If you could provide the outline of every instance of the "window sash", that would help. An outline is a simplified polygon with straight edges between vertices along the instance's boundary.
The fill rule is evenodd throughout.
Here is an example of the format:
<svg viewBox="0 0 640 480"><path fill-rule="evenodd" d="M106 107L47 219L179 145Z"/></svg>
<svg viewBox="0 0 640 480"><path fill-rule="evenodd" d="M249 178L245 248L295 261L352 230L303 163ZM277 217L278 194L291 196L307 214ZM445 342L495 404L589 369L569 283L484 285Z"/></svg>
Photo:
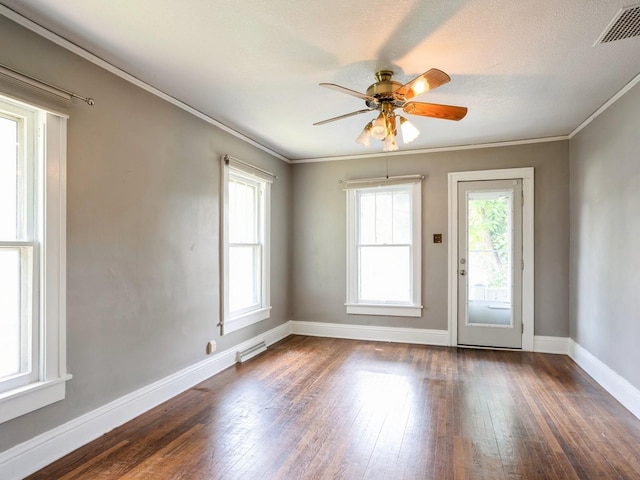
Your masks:
<svg viewBox="0 0 640 480"><path fill-rule="evenodd" d="M248 244L229 244L229 317L234 318L242 315L262 307L262 255L263 248L262 244ZM250 250L252 254L250 260L251 265L244 265L245 268L234 268L234 259L233 250ZM239 274L245 277L246 282L240 282ZM247 279L246 272L246 267L251 268ZM251 298L247 303L246 298Z"/></svg>
<svg viewBox="0 0 640 480"><path fill-rule="evenodd" d="M385 245L406 243L411 241L412 234L411 209L411 189L401 185L393 188L357 190L357 205L356 203L358 221L357 238L357 243L364 243L363 238L369 244ZM402 207L403 199L406 203L404 211Z"/></svg>
<svg viewBox="0 0 640 480"><path fill-rule="evenodd" d="M254 181L249 181L233 172L230 172L228 190L229 188L229 213L231 221L229 227L229 241L237 244L242 243L256 243L262 241L262 231L261 218L263 217L262 208L262 195L263 195L261 183ZM249 201L247 198L250 193L252 197Z"/></svg>
<svg viewBox="0 0 640 480"><path fill-rule="evenodd" d="M15 228L13 235L8 235L6 228L6 217L0 226L0 241L27 241L35 239L38 234L38 228L37 209L39 200L38 195L38 184L41 175L36 160L37 152L41 150L37 145L36 130L41 127L37 112L15 105L10 107L2 102L0 97L0 118L16 123L15 154L10 153L9 148L0 152L5 160L9 156L13 156L15 160L15 166L12 174L10 165L0 165L0 176L4 178L15 178L15 183L10 181L0 183L1 190L6 191L7 187L15 193L12 221ZM0 197L5 207L7 198ZM11 108L10 113L5 110Z"/></svg>
<svg viewBox="0 0 640 480"><path fill-rule="evenodd" d="M28 384L38 379L37 363L38 357L38 328L33 323L38 317L38 289L39 277L37 265L34 259L37 248L33 242L21 242L13 244L6 242L0 242L0 316L3 320L0 329L0 393ZM10 260L5 255L11 252L16 252L17 261L14 266L16 277L12 283L9 277ZM13 289L16 297L12 307L6 293L11 294ZM14 366L12 370L7 369L12 353Z"/></svg>
<svg viewBox="0 0 640 480"><path fill-rule="evenodd" d="M404 245L377 245L365 246L361 245L357 247L357 267L358 285L356 303L377 304L414 305L413 297L412 254L413 247L410 243ZM377 292L377 295L367 295L367 292ZM366 253L373 254L368 256L373 258L364 258ZM371 281L372 277L377 280Z"/></svg>

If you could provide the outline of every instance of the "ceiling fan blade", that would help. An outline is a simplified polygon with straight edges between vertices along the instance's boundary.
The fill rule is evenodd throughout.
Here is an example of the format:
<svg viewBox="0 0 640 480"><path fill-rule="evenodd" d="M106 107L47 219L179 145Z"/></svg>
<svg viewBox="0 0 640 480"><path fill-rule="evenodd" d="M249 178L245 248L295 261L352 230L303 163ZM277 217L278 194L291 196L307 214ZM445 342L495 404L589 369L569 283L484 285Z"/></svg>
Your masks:
<svg viewBox="0 0 640 480"><path fill-rule="evenodd" d="M432 90L450 81L450 77L444 72L438 69L431 69L415 78L395 91L395 94L403 96L405 100L409 100L414 97L419 95L427 91Z"/></svg>
<svg viewBox="0 0 640 480"><path fill-rule="evenodd" d="M318 122L317 122L313 124L314 126L318 125L322 125L328 123L353 116L364 113L372 111L377 109L371 108L373 109L364 109L346 114L328 119Z"/></svg>
<svg viewBox="0 0 640 480"><path fill-rule="evenodd" d="M403 107L403 111L408 114L459 121L466 116L468 109L465 107L417 102L409 102Z"/></svg>
<svg viewBox="0 0 640 480"><path fill-rule="evenodd" d="M321 83L318 85L328 88L359 98L365 100L372 100L373 97L335 84L329 83Z"/></svg>

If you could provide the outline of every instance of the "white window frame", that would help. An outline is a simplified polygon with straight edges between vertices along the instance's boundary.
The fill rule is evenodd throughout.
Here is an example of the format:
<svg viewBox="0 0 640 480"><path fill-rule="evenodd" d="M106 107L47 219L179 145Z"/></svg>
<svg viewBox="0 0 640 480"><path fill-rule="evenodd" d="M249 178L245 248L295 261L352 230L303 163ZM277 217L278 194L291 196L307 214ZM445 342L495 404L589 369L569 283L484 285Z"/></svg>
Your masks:
<svg viewBox="0 0 640 480"><path fill-rule="evenodd" d="M65 398L66 382L72 378L66 369L66 160L67 116L43 110L35 106L0 95L0 109L8 114L22 118L29 137L28 154L34 167L29 182L33 189L32 195L35 212L28 241L2 242L2 246L18 246L31 251L33 275L31 285L33 307L31 317L33 353L31 371L28 379L15 387L6 382L0 397L0 424L7 421L61 400Z"/></svg>
<svg viewBox="0 0 640 480"><path fill-rule="evenodd" d="M222 334L233 332L269 318L271 309L270 300L270 222L271 200L271 184L275 176L226 155L221 159L221 253L220 257L221 267L221 320L219 324ZM258 203L258 220L259 230L258 241L261 252L261 261L259 267L259 303L252 308L246 309L236 313L230 311L229 302L229 200L229 180L234 177L257 186L260 196Z"/></svg>
<svg viewBox="0 0 640 480"><path fill-rule="evenodd" d="M421 282L421 215L422 198L421 191L421 176L408 176L412 179L374 179L348 182L346 187L347 203L347 298L345 305L347 314L417 317L422 317L421 295L422 291ZM359 285L358 247L359 239L359 215L357 201L359 192L372 190L385 191L396 189L399 185L411 188L412 222L411 265L411 286L412 298L410 302L404 303L394 302L366 303L358 299Z"/></svg>

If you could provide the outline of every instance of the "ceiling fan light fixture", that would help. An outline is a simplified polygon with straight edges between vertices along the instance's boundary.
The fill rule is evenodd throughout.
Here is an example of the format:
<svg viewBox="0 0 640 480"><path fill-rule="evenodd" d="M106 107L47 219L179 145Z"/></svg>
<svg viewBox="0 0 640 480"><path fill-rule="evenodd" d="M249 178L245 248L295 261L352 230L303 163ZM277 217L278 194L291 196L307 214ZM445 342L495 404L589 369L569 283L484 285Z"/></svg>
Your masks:
<svg viewBox="0 0 640 480"><path fill-rule="evenodd" d="M428 82L424 79L422 79L418 81L412 86L412 90L415 97L423 93L428 90L429 90L429 86Z"/></svg>
<svg viewBox="0 0 640 480"><path fill-rule="evenodd" d="M418 129L408 120L400 115L400 130L401 128L403 142L406 144L410 143L418 137L420 133Z"/></svg>
<svg viewBox="0 0 640 480"><path fill-rule="evenodd" d="M406 119L395 113L395 109L400 109L406 114L457 121L463 119L467 113L467 107L411 101L415 97L447 83L451 80L448 74L436 68L432 68L403 85L393 79L393 70L381 70L375 73L376 82L368 87L365 94L357 91L331 83L321 83L320 85L364 100L367 108L317 122L313 125L323 125L327 123L374 111L380 112L376 118L368 123L356 139L356 143L369 147L371 138L383 141L383 152L393 152L399 149L396 139L398 127L400 127L403 143L407 144L415 140L420 134L419 130Z"/></svg>
<svg viewBox="0 0 640 480"><path fill-rule="evenodd" d="M393 133L389 133L386 137L384 141L383 152L388 152L397 151L399 148L397 144L395 136Z"/></svg>
<svg viewBox="0 0 640 480"><path fill-rule="evenodd" d="M362 145L366 147L370 146L371 131L373 127L373 120L366 125L365 126L362 131L359 135L356 140L356 143Z"/></svg>
<svg viewBox="0 0 640 480"><path fill-rule="evenodd" d="M387 133L386 120L384 114L381 112L374 122L371 131L371 137L372 137L378 140L383 140L387 137Z"/></svg>

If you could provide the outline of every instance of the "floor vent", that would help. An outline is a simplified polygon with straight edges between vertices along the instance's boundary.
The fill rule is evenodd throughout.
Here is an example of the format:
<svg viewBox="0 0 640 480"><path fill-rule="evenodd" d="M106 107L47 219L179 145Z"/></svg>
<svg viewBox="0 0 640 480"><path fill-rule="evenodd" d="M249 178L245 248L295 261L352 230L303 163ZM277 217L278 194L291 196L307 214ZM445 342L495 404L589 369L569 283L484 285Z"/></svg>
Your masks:
<svg viewBox="0 0 640 480"><path fill-rule="evenodd" d="M262 341L261 342L253 346L242 351L238 351L236 354L236 362L242 363L267 350L266 342Z"/></svg>
<svg viewBox="0 0 640 480"><path fill-rule="evenodd" d="M607 27L603 33L598 39L595 44L604 43L640 36L640 4L622 9L618 13Z"/></svg>

